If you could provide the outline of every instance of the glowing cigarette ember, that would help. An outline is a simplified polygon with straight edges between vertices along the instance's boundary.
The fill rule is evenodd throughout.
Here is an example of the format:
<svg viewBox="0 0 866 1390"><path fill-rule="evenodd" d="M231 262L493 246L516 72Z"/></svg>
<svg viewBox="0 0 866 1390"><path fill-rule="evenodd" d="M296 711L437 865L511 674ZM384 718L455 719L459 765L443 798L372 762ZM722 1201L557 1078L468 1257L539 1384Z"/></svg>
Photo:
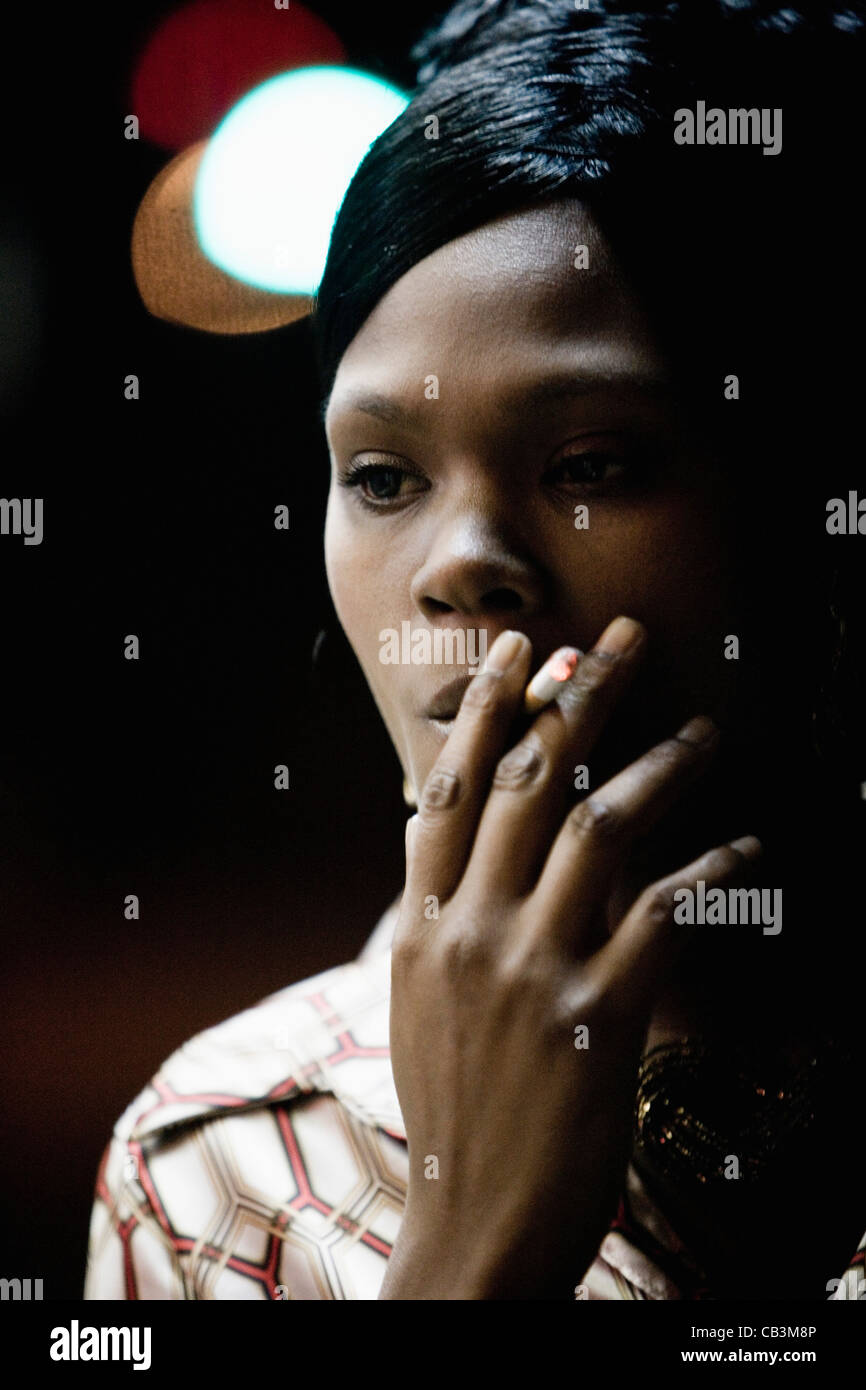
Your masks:
<svg viewBox="0 0 866 1390"><path fill-rule="evenodd" d="M524 705L527 712L534 715L557 696L566 682L573 676L582 653L577 649L569 647L563 647L555 651L530 682L525 692Z"/></svg>

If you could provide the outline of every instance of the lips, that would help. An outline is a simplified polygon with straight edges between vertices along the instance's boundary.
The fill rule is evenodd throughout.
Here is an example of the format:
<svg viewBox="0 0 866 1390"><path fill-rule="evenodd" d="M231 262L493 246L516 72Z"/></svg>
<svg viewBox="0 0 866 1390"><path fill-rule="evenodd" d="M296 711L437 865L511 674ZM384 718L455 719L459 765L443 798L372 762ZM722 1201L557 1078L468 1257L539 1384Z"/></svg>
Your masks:
<svg viewBox="0 0 866 1390"><path fill-rule="evenodd" d="M464 694L474 676L465 674L441 687L429 705L424 709L423 713L426 718L438 720L451 720L456 716Z"/></svg>

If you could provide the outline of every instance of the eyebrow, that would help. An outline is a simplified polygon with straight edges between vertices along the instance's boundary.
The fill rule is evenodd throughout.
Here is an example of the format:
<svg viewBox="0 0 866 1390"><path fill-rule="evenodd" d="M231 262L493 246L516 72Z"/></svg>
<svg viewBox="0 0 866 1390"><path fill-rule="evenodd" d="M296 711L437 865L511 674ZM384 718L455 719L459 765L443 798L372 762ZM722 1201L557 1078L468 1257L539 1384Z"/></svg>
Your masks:
<svg viewBox="0 0 866 1390"><path fill-rule="evenodd" d="M661 376L641 373L596 371L590 374L577 374L541 380L514 393L511 399L504 407L505 413L516 415L527 407L549 404L563 399L584 397L603 390L624 389L637 392L650 397L663 398L671 395L672 389L669 381ZM419 417L423 409L408 410L393 399L374 392L361 391L348 395L341 404L341 412L361 412L393 425L411 426ZM333 393L329 393L320 406L320 423L324 425L326 415Z"/></svg>

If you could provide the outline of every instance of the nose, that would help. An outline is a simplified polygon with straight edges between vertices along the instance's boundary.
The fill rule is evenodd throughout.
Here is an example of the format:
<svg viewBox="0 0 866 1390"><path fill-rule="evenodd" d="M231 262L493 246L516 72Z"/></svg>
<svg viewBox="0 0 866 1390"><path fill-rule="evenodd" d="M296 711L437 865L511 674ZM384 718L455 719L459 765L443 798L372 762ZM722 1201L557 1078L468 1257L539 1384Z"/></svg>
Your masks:
<svg viewBox="0 0 866 1390"><path fill-rule="evenodd" d="M451 517L438 528L434 539L411 585L411 596L418 609L430 623L450 614L475 620L503 618L508 624L529 619L542 608L545 598L545 581L540 568L522 546L508 535L491 510L474 511Z"/></svg>

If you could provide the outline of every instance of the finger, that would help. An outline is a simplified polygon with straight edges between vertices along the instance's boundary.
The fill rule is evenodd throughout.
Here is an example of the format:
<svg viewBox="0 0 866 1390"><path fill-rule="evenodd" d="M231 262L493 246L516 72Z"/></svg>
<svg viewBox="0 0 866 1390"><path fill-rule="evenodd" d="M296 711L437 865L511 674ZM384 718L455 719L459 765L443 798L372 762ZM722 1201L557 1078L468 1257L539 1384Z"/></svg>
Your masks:
<svg viewBox="0 0 866 1390"><path fill-rule="evenodd" d="M637 900L613 935L596 956L595 963L604 983L603 987L617 1002L617 1009L641 1017L650 1008L665 975L696 928L675 921L675 913L681 900L675 896L682 889L695 892L698 880L703 880L708 891L712 888L728 889L750 877L762 853L761 842L752 836L747 836L714 849L682 869L648 887Z"/></svg>
<svg viewBox="0 0 866 1390"><path fill-rule="evenodd" d="M534 896L538 906L537 918L546 935L559 939L580 953L592 944L586 933L605 905L615 871L623 862L634 841L649 831L683 792L708 765L718 745L719 729L710 719L701 716L689 722L674 737L664 740L571 809L560 829L542 871Z"/></svg>
<svg viewBox="0 0 866 1390"><path fill-rule="evenodd" d="M524 737L500 758L494 772L490 794L480 820L473 859L468 871L480 891L511 897L532 891L567 807L574 797L575 765L586 762L608 718L631 681L646 647L646 630L637 621L619 617L610 624L594 648L579 659L577 669L554 702L539 713Z"/></svg>
<svg viewBox="0 0 866 1390"><path fill-rule="evenodd" d="M521 702L531 656L531 644L524 634L509 630L500 634L490 649L484 669L473 678L464 695L453 728L420 793L415 824L407 842L407 890L413 903L434 895L440 901L450 897L465 872L493 769L500 755L510 725Z"/></svg>

